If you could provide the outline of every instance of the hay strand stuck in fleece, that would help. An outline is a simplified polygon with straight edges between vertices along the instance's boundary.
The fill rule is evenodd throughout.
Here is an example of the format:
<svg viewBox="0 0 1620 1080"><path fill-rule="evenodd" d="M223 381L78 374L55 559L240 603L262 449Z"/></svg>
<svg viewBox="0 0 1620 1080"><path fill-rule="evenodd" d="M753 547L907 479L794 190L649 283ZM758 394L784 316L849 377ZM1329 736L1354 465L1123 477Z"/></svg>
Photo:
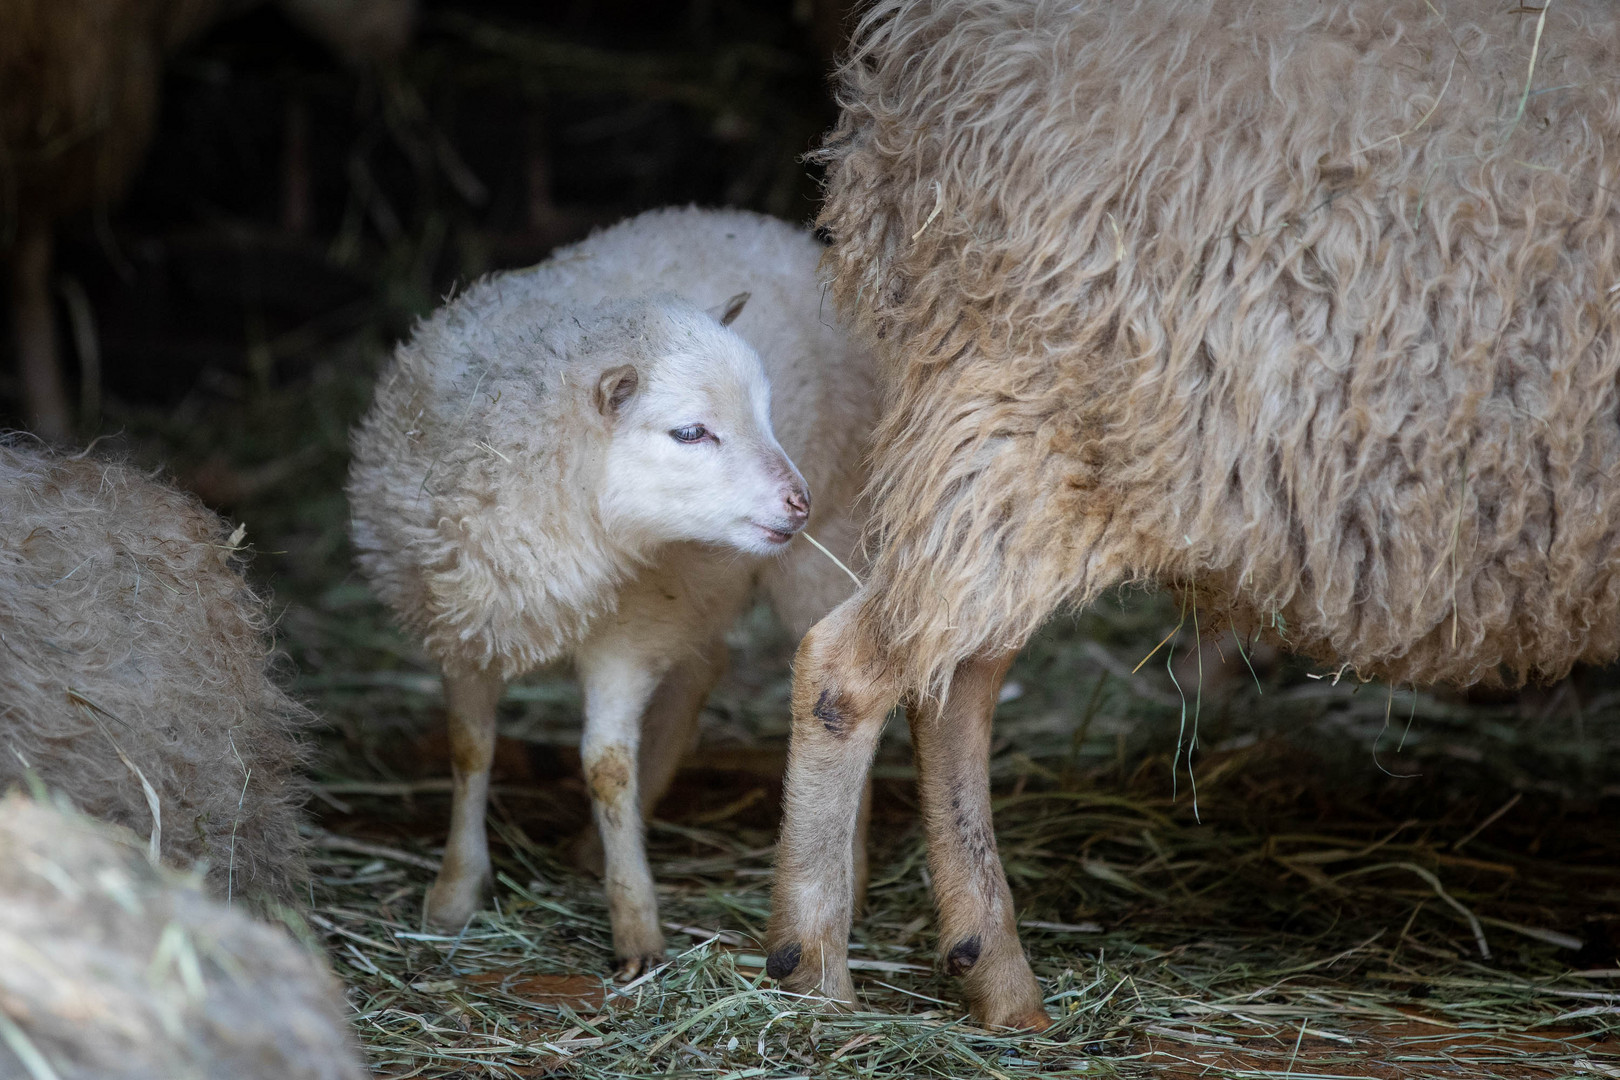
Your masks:
<svg viewBox="0 0 1620 1080"><path fill-rule="evenodd" d="M206 858L208 884L217 896L295 898L305 876L297 816L305 795L300 774L308 753L301 734L311 717L273 681L267 606L251 591L238 567L239 536L195 499L118 464L0 445L0 789L32 773L71 798L85 812L154 839L164 858L184 868Z"/></svg>
<svg viewBox="0 0 1620 1080"><path fill-rule="evenodd" d="M873 457L874 554L860 610L907 685L940 689L959 660L1020 645L1062 600L1084 605L1118 582L1153 580L1195 591L1200 611L1248 629L1287 627L1290 648L1370 677L1406 682L1549 679L1620 652L1620 393L1620 313L1608 292L1620 276L1620 94L1609 74L1620 27L1613 4L1579 0L1521 9L1487 0L1253 4L1237 0L1079 4L945 0L873 6L840 85L841 121L826 143L832 293L874 333L894 384Z"/></svg>
<svg viewBox="0 0 1620 1080"><path fill-rule="evenodd" d="M358 1080L363 1074L348 1032L341 988L322 962L280 927L264 924L204 896L195 881L151 863L140 840L126 832L13 794L0 801L0 1075L65 1080Z"/></svg>

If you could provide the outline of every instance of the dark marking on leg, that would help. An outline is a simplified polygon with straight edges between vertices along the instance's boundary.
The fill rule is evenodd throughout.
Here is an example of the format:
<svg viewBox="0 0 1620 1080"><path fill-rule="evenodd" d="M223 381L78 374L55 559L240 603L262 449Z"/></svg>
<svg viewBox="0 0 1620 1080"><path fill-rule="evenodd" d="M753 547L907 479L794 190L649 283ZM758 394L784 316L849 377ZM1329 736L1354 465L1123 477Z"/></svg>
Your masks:
<svg viewBox="0 0 1620 1080"><path fill-rule="evenodd" d="M791 943L773 952L767 957L766 974L774 980L781 980L792 974L799 964L802 956L802 949L800 943Z"/></svg>
<svg viewBox="0 0 1620 1080"><path fill-rule="evenodd" d="M961 976L967 973L978 961L981 951L981 942L978 935L972 935L960 942L951 949L946 958L946 969L951 976Z"/></svg>
<svg viewBox="0 0 1620 1080"><path fill-rule="evenodd" d="M837 738L844 738L849 734L848 707L842 696L831 690L823 690L812 710L812 715L821 722L827 732Z"/></svg>

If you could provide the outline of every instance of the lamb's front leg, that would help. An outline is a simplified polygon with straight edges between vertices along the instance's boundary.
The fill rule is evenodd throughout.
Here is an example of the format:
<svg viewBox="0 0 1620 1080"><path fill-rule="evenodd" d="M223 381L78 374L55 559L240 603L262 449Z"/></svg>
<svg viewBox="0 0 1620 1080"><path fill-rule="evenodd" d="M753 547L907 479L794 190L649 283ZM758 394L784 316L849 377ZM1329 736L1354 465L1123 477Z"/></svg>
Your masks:
<svg viewBox="0 0 1620 1080"><path fill-rule="evenodd" d="M793 693L793 722L784 796L784 815L778 845L768 941L767 974L794 992L817 994L837 1002L854 1002L854 990L847 967L847 943L852 914L856 872L854 853L867 774L885 718L898 697L884 676L881 662L855 617L855 600L847 601L807 633L796 655Z"/></svg>
<svg viewBox="0 0 1620 1080"><path fill-rule="evenodd" d="M632 979L663 960L664 945L654 886L646 854L638 775L641 717L664 672L622 638L583 650L576 659L585 699L585 723L581 751L582 765L592 801L593 815L603 843L604 865L603 882L607 893L614 949L616 979Z"/></svg>
<svg viewBox="0 0 1620 1080"><path fill-rule="evenodd" d="M998 853L991 816L988 764L993 713L1002 681L1014 654L978 658L958 665L945 703L912 710L911 729L927 836L928 860L940 921L939 942L947 972L960 977L974 1019L989 1025L1042 1031L1051 1023L1042 1006L1042 995L1019 942L1012 898Z"/></svg>
<svg viewBox="0 0 1620 1080"><path fill-rule="evenodd" d="M503 679L492 673L452 674L446 671L444 679L453 779L451 824L439 875L426 896L425 913L428 922L443 929L460 929L479 908L490 871L485 822L490 770L493 760L496 737L496 708L504 688Z"/></svg>

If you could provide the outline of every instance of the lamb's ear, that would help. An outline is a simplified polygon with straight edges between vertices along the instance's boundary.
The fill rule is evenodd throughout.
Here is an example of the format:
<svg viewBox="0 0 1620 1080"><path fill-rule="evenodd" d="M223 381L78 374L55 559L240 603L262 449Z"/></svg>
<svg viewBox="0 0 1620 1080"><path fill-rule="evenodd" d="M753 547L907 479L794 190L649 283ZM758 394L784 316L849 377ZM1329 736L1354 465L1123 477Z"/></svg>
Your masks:
<svg viewBox="0 0 1620 1080"><path fill-rule="evenodd" d="M637 390L639 383L639 375L632 365L620 365L607 370L600 376L596 394L596 404L602 414L610 418L618 414L624 405Z"/></svg>
<svg viewBox="0 0 1620 1080"><path fill-rule="evenodd" d="M741 313L751 296L750 292L744 291L733 296L722 304L708 310L708 314L715 318L723 326L730 326Z"/></svg>

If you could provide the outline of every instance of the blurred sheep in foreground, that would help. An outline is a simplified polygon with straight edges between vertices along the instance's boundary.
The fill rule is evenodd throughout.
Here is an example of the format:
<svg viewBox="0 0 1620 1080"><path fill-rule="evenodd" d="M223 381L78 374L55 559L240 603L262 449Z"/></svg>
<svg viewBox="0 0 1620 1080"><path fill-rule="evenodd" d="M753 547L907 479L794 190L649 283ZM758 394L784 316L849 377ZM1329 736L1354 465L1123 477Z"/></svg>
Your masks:
<svg viewBox="0 0 1620 1080"><path fill-rule="evenodd" d="M0 800L0 1076L92 1080L353 1080L365 1077L344 1020L349 1009L325 963L278 926L265 924L205 896L190 878L151 863L140 838L14 794Z"/></svg>
<svg viewBox="0 0 1620 1080"><path fill-rule="evenodd" d="M268 613L238 570L239 536L196 499L117 464L0 444L0 791L32 772L90 814L153 837L167 860L184 867L206 858L208 883L218 897L296 897L305 879L299 825L309 715L273 681Z"/></svg>

